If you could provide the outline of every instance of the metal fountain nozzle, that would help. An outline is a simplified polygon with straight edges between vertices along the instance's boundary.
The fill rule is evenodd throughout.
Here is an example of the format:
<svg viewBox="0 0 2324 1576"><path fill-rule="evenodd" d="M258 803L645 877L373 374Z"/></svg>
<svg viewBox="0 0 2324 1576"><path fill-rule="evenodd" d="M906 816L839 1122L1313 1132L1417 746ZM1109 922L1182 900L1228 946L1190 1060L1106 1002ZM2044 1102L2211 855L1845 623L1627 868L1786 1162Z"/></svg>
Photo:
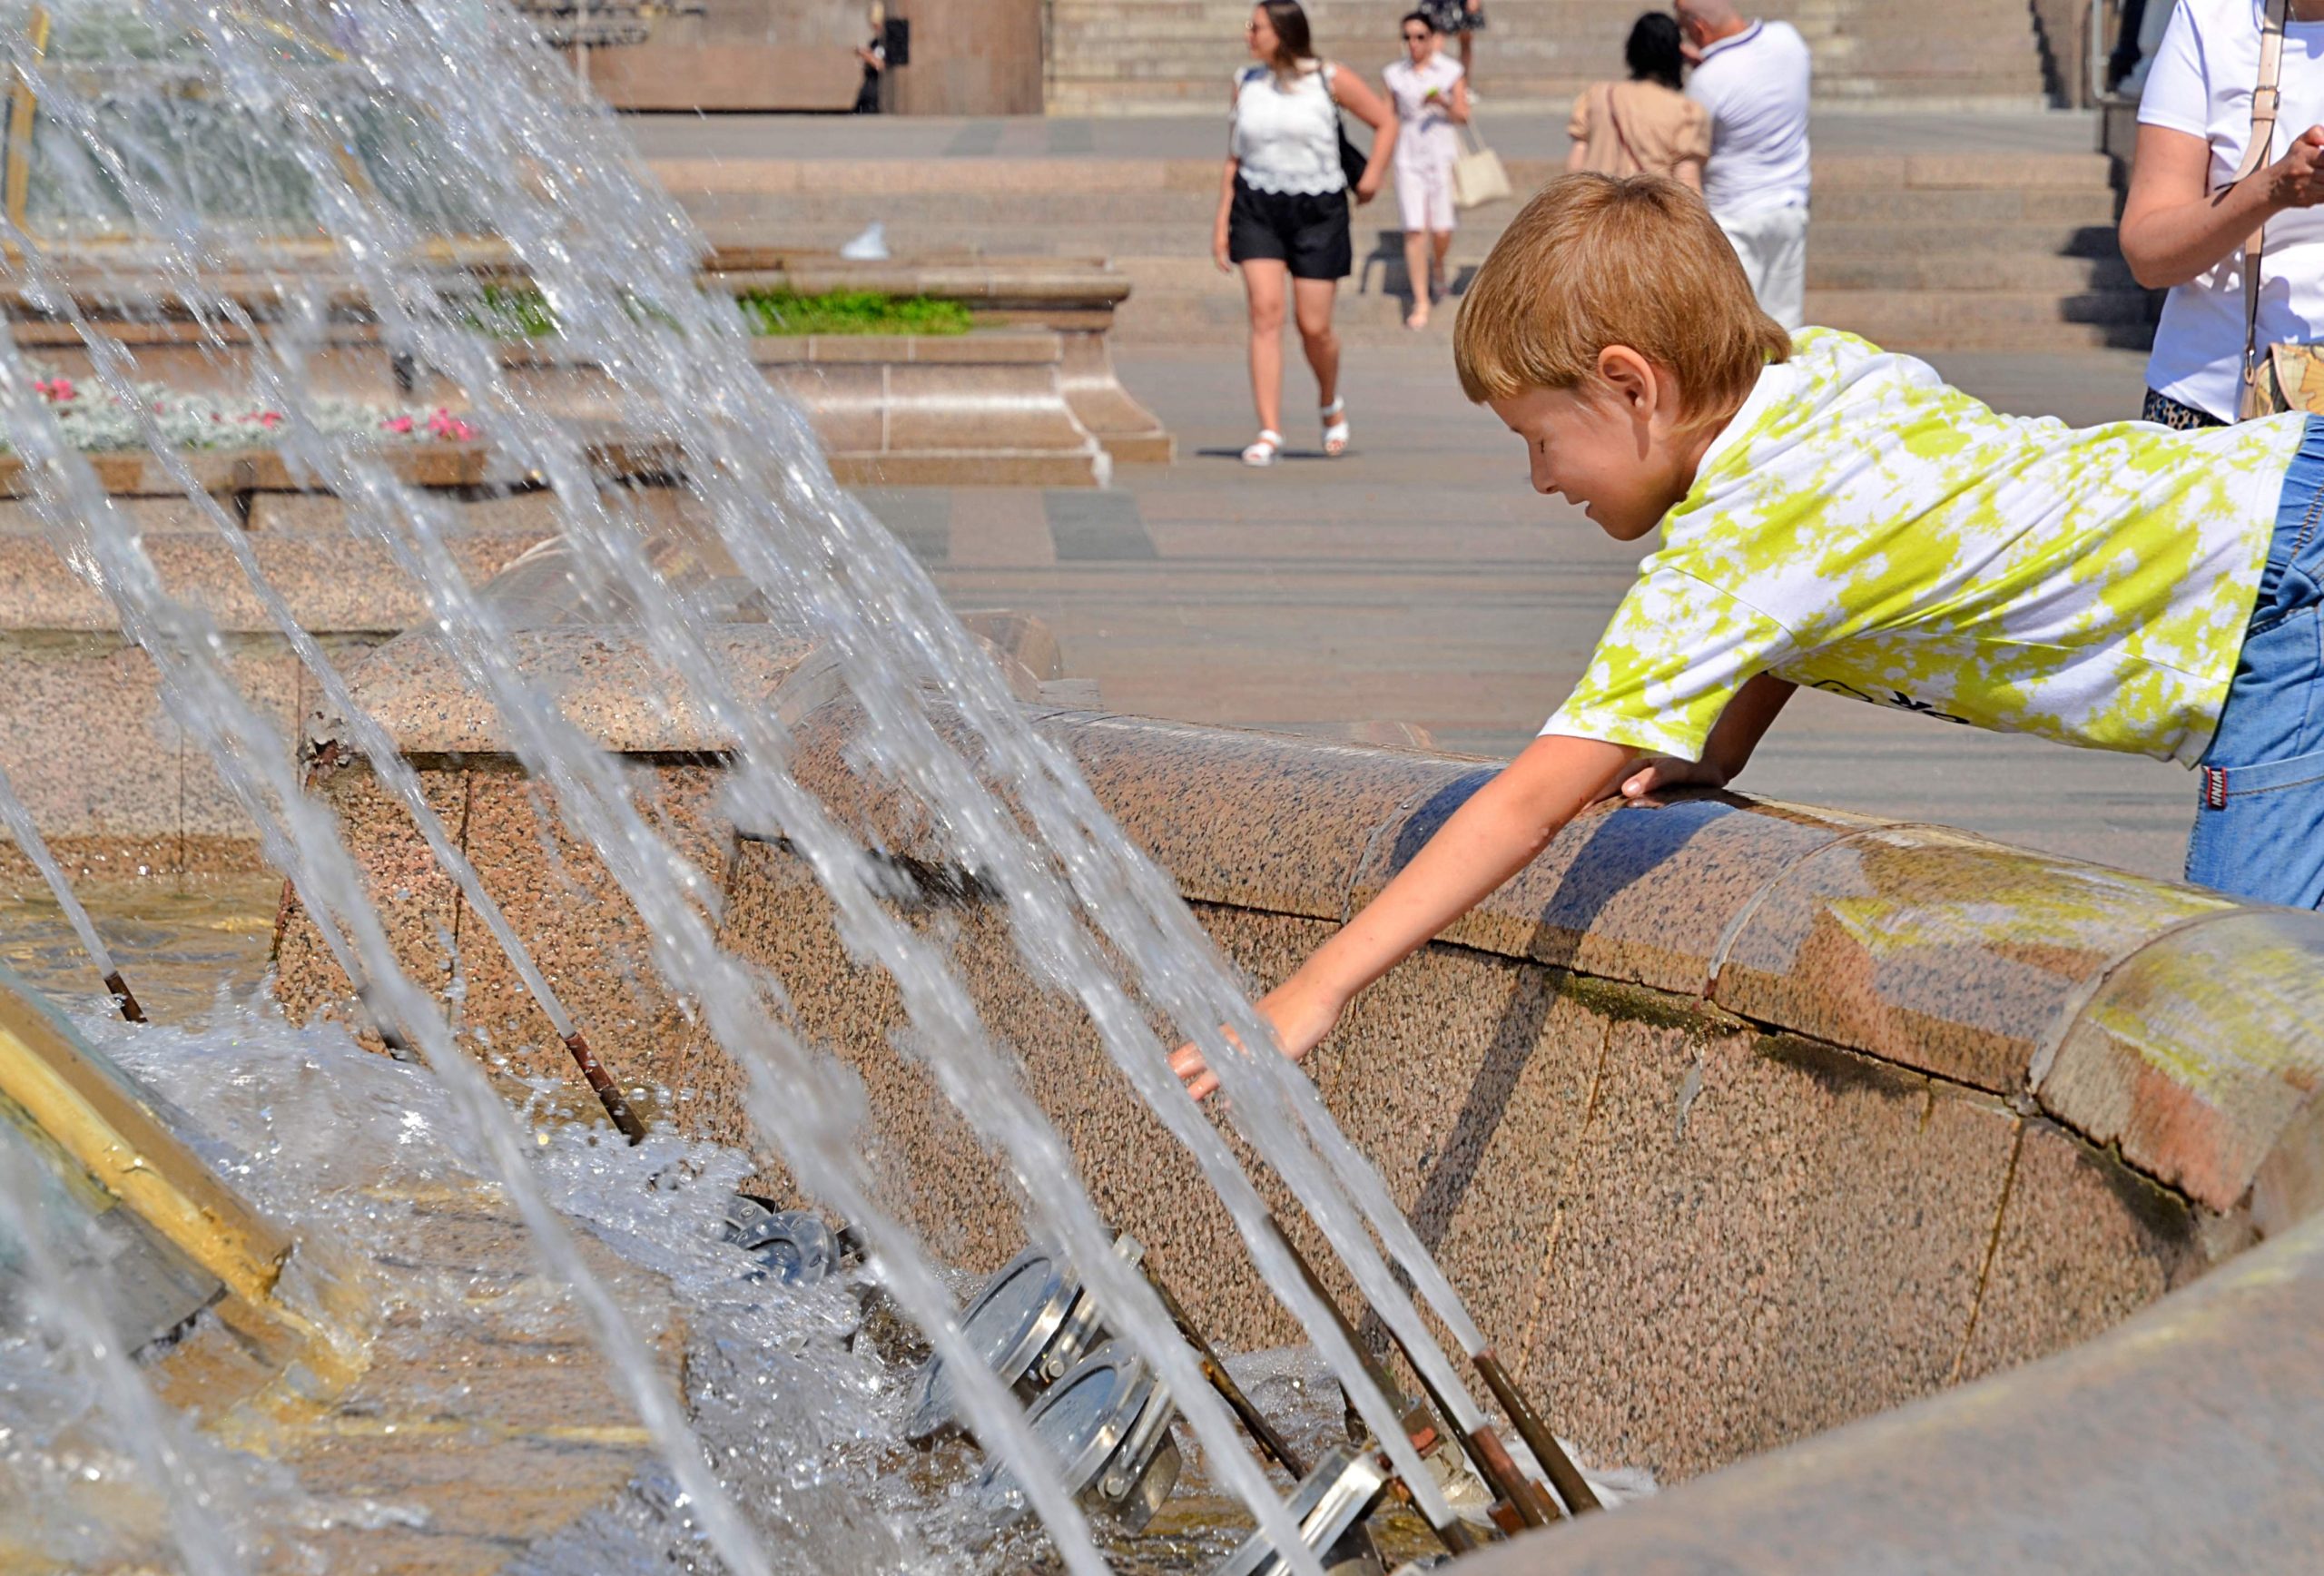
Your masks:
<svg viewBox="0 0 2324 1576"><path fill-rule="evenodd" d="M1182 1457L1170 1429L1177 1409L1136 1353L1109 1341L1085 1354L1028 1413L1027 1424L1059 1465L1066 1489L1088 1506L1112 1513L1134 1532L1143 1528L1173 1492L1182 1469ZM1026 1512L1025 1496L1008 1469L997 1463L989 1467L974 1491L1006 1524Z"/></svg>
<svg viewBox="0 0 2324 1576"><path fill-rule="evenodd" d="M1101 1312L1059 1250L1038 1244L1025 1249L988 1281L960 1315L961 1334L1003 1384L1029 1398L1067 1375L1082 1354L1105 1338ZM907 1439L925 1443L959 1423L957 1399L940 1359L931 1359L921 1371ZM1118 1238L1115 1251L1134 1265L1143 1257L1143 1245L1126 1234Z"/></svg>
<svg viewBox="0 0 2324 1576"><path fill-rule="evenodd" d="M1391 1474L1376 1452L1342 1445L1330 1449L1294 1492L1287 1507L1298 1523L1303 1544L1320 1557L1332 1549L1371 1512L1390 1485ZM1263 1532L1255 1532L1230 1557L1213 1570L1210 1576L1280 1576L1288 1568L1281 1553Z"/></svg>

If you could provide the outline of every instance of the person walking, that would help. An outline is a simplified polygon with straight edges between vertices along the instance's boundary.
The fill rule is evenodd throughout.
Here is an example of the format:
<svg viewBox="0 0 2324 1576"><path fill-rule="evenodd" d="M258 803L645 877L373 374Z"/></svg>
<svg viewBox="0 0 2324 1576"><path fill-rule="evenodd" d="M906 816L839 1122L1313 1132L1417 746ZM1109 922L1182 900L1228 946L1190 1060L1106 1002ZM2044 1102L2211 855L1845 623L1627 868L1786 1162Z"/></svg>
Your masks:
<svg viewBox="0 0 2324 1576"><path fill-rule="evenodd" d="M1676 19L1698 56L1686 93L1711 115L1711 147L1703 179L1703 199L1741 260L1761 307L1787 330L1804 322L1805 263L1810 183L1808 113L1812 58L1799 33L1787 22L1745 21L1733 0L1676 0Z"/></svg>
<svg viewBox="0 0 2324 1576"><path fill-rule="evenodd" d="M1470 118L1464 69L1443 55L1441 34L1425 10L1414 10L1402 19L1401 29L1407 57L1389 64L1383 78L1398 119L1393 169L1404 233L1404 251L1412 301L1405 327L1417 331L1428 324L1432 305L1449 289L1448 253L1456 224L1452 173L1460 149L1454 126Z"/></svg>
<svg viewBox="0 0 2324 1576"><path fill-rule="evenodd" d="M1568 128L1571 142L1566 169L1623 177L1649 173L1672 178L1699 193L1703 188L1703 171L1711 149L1711 113L1682 92L1683 55L1681 28L1674 16L1658 10L1638 17L1624 48L1630 80L1593 84L1577 98Z"/></svg>
<svg viewBox="0 0 2324 1576"><path fill-rule="evenodd" d="M867 20L872 31L869 44L856 47L855 54L862 66L862 77L852 113L860 114L882 113L881 88L887 64L884 4L873 4L867 12Z"/></svg>
<svg viewBox="0 0 2324 1576"><path fill-rule="evenodd" d="M2261 72L2262 0L2181 0L2156 51L2141 101L2133 170L2117 238L2124 258L2141 286L2169 290L2148 364L2143 419L2181 429L2225 424L2239 417L2247 334L2244 246L2265 226L2253 341L2257 346L2324 340L2324 0L2289 0L2276 116L2256 161L2247 156L2254 140L2253 99Z"/></svg>
<svg viewBox="0 0 2324 1576"><path fill-rule="evenodd" d="M1465 74L1473 68L1474 34L1487 26L1482 0L1420 0L1420 8L1427 13L1434 31L1441 36L1457 36L1459 63Z"/></svg>
<svg viewBox="0 0 2324 1576"><path fill-rule="evenodd" d="M1396 117L1360 75L1314 57L1308 19L1296 0L1260 0L1246 26L1246 44L1257 64L1239 73L1233 90L1230 143L1214 231L1214 258L1221 271L1242 271L1249 312L1249 366L1261 432L1241 457L1249 466L1271 465L1281 454L1282 335L1286 282L1306 359L1318 381L1324 453L1335 458L1348 448L1352 432L1338 389L1340 345L1331 322L1338 281L1354 271L1348 196L1363 204L1377 194L1397 141ZM1342 155L1341 107L1374 130L1370 157L1351 183Z"/></svg>

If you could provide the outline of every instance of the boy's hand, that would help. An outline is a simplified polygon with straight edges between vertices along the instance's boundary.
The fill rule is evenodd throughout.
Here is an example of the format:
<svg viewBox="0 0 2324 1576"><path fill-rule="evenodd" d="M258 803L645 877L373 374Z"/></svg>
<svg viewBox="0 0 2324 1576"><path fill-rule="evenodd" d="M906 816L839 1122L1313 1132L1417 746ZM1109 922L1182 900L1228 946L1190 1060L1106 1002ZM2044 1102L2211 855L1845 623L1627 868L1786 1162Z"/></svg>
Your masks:
<svg viewBox="0 0 2324 1576"><path fill-rule="evenodd" d="M1295 1061L1300 1060L1334 1027L1344 1007L1344 1000L1304 980L1304 970L1256 1003L1258 1013L1269 1024L1283 1052ZM1171 1068L1198 1101L1217 1089L1218 1080L1197 1047L1188 1043L1171 1057Z"/></svg>
<svg viewBox="0 0 2324 1576"><path fill-rule="evenodd" d="M1651 756L1640 763L1638 769L1627 775L1620 784L1620 795L1626 800L1637 800L1664 789L1683 786L1724 787L1731 776L1724 766L1709 762L1689 762L1674 756Z"/></svg>

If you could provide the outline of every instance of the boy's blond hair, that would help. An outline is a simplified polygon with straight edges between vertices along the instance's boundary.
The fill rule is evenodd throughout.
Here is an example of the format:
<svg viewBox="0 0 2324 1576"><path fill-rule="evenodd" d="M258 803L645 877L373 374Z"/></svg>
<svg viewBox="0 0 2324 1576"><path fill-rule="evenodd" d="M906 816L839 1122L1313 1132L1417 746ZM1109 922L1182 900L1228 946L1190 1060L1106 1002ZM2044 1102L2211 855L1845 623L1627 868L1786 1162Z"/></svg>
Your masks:
<svg viewBox="0 0 2324 1576"><path fill-rule="evenodd" d="M1741 406L1765 366L1788 359L1790 336L1760 309L1736 252L1698 196L1668 178L1574 173L1554 180L1530 202L1501 237L1465 294L1453 334L1456 369L1472 401L1514 398L1529 389L1572 389L1596 379L1599 355L1608 345L1624 344L1678 378L1689 427L1724 420Z"/></svg>

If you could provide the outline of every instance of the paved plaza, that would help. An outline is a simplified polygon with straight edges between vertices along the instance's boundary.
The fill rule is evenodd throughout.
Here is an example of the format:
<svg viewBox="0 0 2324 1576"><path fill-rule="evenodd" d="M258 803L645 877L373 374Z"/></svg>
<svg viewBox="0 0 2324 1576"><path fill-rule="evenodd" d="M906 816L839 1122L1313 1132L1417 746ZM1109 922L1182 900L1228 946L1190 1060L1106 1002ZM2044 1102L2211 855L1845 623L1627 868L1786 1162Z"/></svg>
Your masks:
<svg viewBox="0 0 2324 1576"><path fill-rule="evenodd" d="M1285 399L1292 452L1274 471L1249 471L1234 458L1254 431L1233 283L1207 271L1206 208L1188 162L1216 157L1223 143L1224 86L1218 115L999 119L630 116L625 125L659 175L713 234L829 245L878 217L904 257L933 248L1112 256L1135 281L1116 337L1122 381L1178 436L1179 459L1168 467L1121 466L1105 491L978 488L882 490L871 501L930 566L958 606L1020 607L1052 624L1074 675L1097 679L1110 709L1240 726L1344 731L1350 724L1408 723L1449 749L1506 756L1519 750L1573 682L1641 552L1610 542L1573 509L1530 493L1518 444L1460 396L1449 359L1450 310L1423 336L1403 334L1388 281L1370 273L1342 298L1355 451L1327 464L1305 407L1314 389L1295 350ZM2101 346L2135 334L2071 322L2085 277L2111 289L2110 194L2090 115L2002 110L1818 109L1812 133L1832 192L1811 235L1812 301L1851 302L1866 332L1965 283L1991 292L1928 324L1941 343L2013 344L2017 328L1979 333L1977 314L2013 323L2021 287L2035 297L2022 350L1933 352L1945 375L2007 409L2093 422L2136 413L2142 356ZM1796 700L1742 785L1771 795L1950 825L2153 875L2176 876L2193 803L2191 777L2176 766L1985 734L1817 694ZM1513 164L1545 172L1564 149L1563 116L1536 110L1489 111L1484 123ZM1455 262L1474 266L1507 213L1485 209L1455 245ZM1929 155L1950 162L1935 192L1880 189ZM2000 204L2020 174L2037 187L2024 213ZM1104 190L1107 168L1139 192Z"/></svg>

